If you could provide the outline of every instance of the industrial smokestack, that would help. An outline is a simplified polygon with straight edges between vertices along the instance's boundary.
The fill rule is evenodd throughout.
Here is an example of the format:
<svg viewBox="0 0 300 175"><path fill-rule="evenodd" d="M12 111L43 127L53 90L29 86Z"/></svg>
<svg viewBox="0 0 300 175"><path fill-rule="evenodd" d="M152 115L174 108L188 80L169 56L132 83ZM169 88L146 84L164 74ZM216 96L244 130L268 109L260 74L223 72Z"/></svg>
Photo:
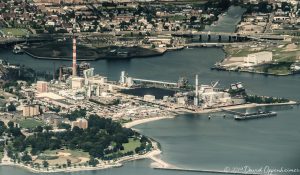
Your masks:
<svg viewBox="0 0 300 175"><path fill-rule="evenodd" d="M196 106L198 106L198 87L199 83L198 80L198 76L196 73L195 80L195 91L194 104Z"/></svg>
<svg viewBox="0 0 300 175"><path fill-rule="evenodd" d="M54 81L56 76L55 73L56 71L55 62L53 62L53 79Z"/></svg>
<svg viewBox="0 0 300 175"><path fill-rule="evenodd" d="M198 79L198 73L195 78L195 88L196 96L198 96L198 82L199 84Z"/></svg>
<svg viewBox="0 0 300 175"><path fill-rule="evenodd" d="M76 59L77 61L76 54L76 39L74 34L73 36L73 60L72 73L73 77L76 77L77 75L77 68Z"/></svg>
<svg viewBox="0 0 300 175"><path fill-rule="evenodd" d="M60 66L59 71L59 81L62 81L62 66Z"/></svg>
<svg viewBox="0 0 300 175"><path fill-rule="evenodd" d="M120 82L121 84L125 84L125 71L121 71Z"/></svg>

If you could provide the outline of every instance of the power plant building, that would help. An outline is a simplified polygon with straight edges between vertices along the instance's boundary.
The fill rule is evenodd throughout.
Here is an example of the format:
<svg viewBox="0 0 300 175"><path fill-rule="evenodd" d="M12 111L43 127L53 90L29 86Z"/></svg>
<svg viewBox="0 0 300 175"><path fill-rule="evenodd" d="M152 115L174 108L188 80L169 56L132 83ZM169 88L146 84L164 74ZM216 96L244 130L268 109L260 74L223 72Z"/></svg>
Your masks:
<svg viewBox="0 0 300 175"><path fill-rule="evenodd" d="M84 78L78 77L72 77L72 89L79 89L83 87L84 85Z"/></svg>
<svg viewBox="0 0 300 175"><path fill-rule="evenodd" d="M39 93L43 93L48 91L48 86L47 82L43 81L37 81L37 85L36 86L38 94Z"/></svg>

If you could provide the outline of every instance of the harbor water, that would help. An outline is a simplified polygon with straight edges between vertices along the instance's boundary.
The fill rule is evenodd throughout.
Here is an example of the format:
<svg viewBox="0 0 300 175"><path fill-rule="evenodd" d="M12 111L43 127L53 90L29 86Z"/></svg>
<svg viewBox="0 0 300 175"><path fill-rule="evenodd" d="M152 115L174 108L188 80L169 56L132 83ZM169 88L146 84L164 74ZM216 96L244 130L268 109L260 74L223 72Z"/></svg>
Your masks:
<svg viewBox="0 0 300 175"><path fill-rule="evenodd" d="M300 168L300 127L299 106L282 108L276 107L269 109L278 112L277 117L237 122L228 114L224 119L222 113L208 114L183 114L171 119L167 119L143 124L135 127L144 134L151 137L160 143L162 150L161 159L171 164L181 168L213 170L232 170L236 168L248 167L247 171L261 168L266 169L289 169ZM118 80L121 71L125 70L131 77L168 81L176 82L180 76L185 76L192 81L195 74L199 74L200 83L209 84L213 81L220 81L218 86L226 87L235 82L242 82L249 93L254 94L283 97L295 100L300 100L300 75L282 77L258 75L246 73L211 71L210 67L216 62L224 58L225 54L221 48L197 48L171 52L158 57L142 58L123 60L101 60L91 63L97 73L107 76L109 79ZM60 175L67 175L71 174L78 175L140 175L188 175L201 174L205 175L210 173L203 173L161 170L152 169L152 160L139 160L125 163L123 167L103 170L69 173L56 173ZM25 55L14 55L8 50L0 49L0 57L8 60L9 62L22 64L35 69L53 71L53 61L47 60L37 60ZM244 10L238 7L231 7L227 13L214 27L233 30ZM32 175L29 171L14 167L0 166L0 175ZM63 64L71 66L71 62L55 61L56 66ZM212 119L207 119L210 114ZM284 173L288 174L298 174L296 173Z"/></svg>

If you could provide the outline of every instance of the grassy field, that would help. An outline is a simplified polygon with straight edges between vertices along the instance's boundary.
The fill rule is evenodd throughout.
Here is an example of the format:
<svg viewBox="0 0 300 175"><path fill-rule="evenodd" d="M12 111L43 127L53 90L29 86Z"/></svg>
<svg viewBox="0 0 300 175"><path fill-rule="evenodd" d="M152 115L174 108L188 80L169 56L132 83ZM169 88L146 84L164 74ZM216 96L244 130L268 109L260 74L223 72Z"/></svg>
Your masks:
<svg viewBox="0 0 300 175"><path fill-rule="evenodd" d="M85 152L81 150L66 150L63 152L67 152L71 154L72 156L77 157L85 157L89 158L90 156L88 152Z"/></svg>
<svg viewBox="0 0 300 175"><path fill-rule="evenodd" d="M38 126L43 126L44 124L44 122L33 119L24 119L20 121L19 120L20 127L29 129L36 128Z"/></svg>
<svg viewBox="0 0 300 175"><path fill-rule="evenodd" d="M300 46L297 45L292 47L295 47L291 49L288 48L288 45L282 45L282 47L274 46L265 47L261 48L262 49L258 51L252 50L250 50L249 47L243 48L238 48L229 46L224 48L226 53L230 56L235 57L241 57L249 55L247 54L256 53L262 51L269 51L273 53L273 60L275 60L278 62L295 62L295 61L298 57L300 54Z"/></svg>
<svg viewBox="0 0 300 175"><path fill-rule="evenodd" d="M17 28L4 28L0 30L6 35L11 36L26 36L28 32L28 31L27 29Z"/></svg>
<svg viewBox="0 0 300 175"><path fill-rule="evenodd" d="M138 139L134 140L133 138L130 138L128 143L123 144L124 150L120 151L123 153L125 153L131 151L135 152L135 148L140 146L141 144L139 140Z"/></svg>
<svg viewBox="0 0 300 175"><path fill-rule="evenodd" d="M262 72L270 74L282 75L286 75L291 74L293 73L290 68L291 64L295 62L300 60L300 45L294 44L288 44L287 43L280 45L276 45L258 46L254 48L248 47L243 47L243 48L228 46L224 47L225 51L229 57L244 57L251 53L255 53L263 51L267 51L272 52L273 56L273 63L271 64L267 64L255 67L256 72Z"/></svg>
<svg viewBox="0 0 300 175"><path fill-rule="evenodd" d="M89 158L90 156L88 152L85 152L81 150L74 150L66 149L64 150L47 150L42 153L45 155L54 155L59 152L68 153L70 153L72 156L77 157L85 157Z"/></svg>
<svg viewBox="0 0 300 175"><path fill-rule="evenodd" d="M35 160L35 163L41 163L46 159L50 165L61 165L66 164L68 160L71 161L72 164L77 164L82 163L80 164L87 162L90 158L89 153L85 152L84 152L81 150L68 150L70 149L63 150L57 149L59 150L47 150L38 156L38 159Z"/></svg>

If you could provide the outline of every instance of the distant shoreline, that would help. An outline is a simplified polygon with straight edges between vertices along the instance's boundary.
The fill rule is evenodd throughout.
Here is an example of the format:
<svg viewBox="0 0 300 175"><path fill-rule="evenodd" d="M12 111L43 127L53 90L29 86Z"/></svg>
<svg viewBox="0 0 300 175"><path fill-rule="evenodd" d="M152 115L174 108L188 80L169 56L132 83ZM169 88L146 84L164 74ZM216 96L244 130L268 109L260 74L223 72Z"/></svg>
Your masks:
<svg viewBox="0 0 300 175"><path fill-rule="evenodd" d="M140 47L135 48L133 47L129 49L131 49L136 50L136 53L129 54L127 55L102 55L100 54L96 56L94 56L90 58L81 58L85 56L77 56L77 60L80 61L88 61L107 60L114 60L114 59L118 60L123 59L140 58L144 58L151 57L160 56L166 53L168 50L164 48L158 48L154 50L153 49L149 49ZM33 52L29 49L24 49L24 53L32 57L33 58L43 60L53 60L70 61L72 60L72 56L57 56L59 57L52 56L49 54L51 56L43 56L39 55L35 52ZM143 49L149 51L145 52L146 51L141 52ZM140 50L138 54L137 52L138 50Z"/></svg>

